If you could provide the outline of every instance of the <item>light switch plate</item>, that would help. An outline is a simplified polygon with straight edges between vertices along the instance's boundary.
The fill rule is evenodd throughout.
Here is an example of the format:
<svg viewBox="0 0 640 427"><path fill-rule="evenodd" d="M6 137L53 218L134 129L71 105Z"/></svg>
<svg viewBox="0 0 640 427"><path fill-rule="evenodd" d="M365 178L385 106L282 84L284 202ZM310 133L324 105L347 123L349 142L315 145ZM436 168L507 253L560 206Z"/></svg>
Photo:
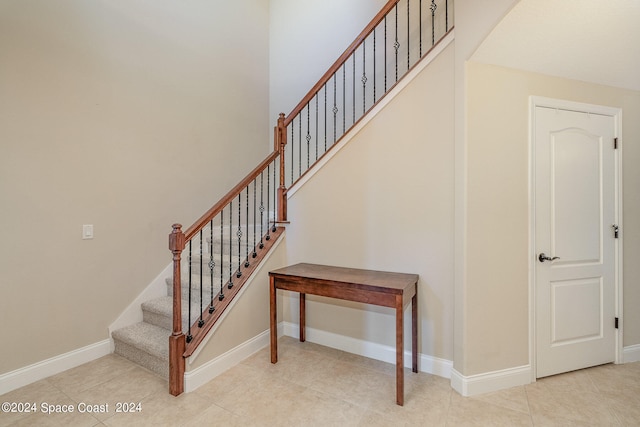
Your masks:
<svg viewBox="0 0 640 427"><path fill-rule="evenodd" d="M86 240L87 239L93 239L94 235L94 231L93 226L92 224L87 224L83 225L82 239Z"/></svg>

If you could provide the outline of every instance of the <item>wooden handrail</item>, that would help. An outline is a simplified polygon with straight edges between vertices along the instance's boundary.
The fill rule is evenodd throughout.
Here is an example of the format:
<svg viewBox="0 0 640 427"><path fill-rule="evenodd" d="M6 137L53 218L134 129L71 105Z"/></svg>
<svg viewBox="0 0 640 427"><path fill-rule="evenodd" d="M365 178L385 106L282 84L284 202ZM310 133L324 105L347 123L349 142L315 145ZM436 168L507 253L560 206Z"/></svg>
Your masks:
<svg viewBox="0 0 640 427"><path fill-rule="evenodd" d="M266 169L268 165L280 156L279 151L274 151L253 170L239 183L235 186L218 202L213 206L189 228L184 232L185 236L185 241L189 240L193 237L213 219L226 206L259 175Z"/></svg>
<svg viewBox="0 0 640 427"><path fill-rule="evenodd" d="M284 126L287 127L296 116L313 98L318 91L328 82L335 72L337 72L343 64L353 53L360 45L365 38L370 34L400 0L390 0L387 3L344 52L327 71L308 93L289 114L284 121Z"/></svg>

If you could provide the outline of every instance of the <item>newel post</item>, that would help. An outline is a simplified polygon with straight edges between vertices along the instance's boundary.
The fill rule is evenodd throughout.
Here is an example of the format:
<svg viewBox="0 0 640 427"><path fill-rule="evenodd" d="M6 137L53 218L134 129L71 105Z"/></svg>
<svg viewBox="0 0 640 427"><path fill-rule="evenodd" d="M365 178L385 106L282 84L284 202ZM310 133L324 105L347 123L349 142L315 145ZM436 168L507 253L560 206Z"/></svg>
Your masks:
<svg viewBox="0 0 640 427"><path fill-rule="evenodd" d="M285 182L285 146L287 142L285 119L285 113L280 113L277 123L276 132L276 142L280 155L280 183L277 194L278 202L278 209L277 222L283 223L287 221L287 202Z"/></svg>
<svg viewBox="0 0 640 427"><path fill-rule="evenodd" d="M169 383L170 393L175 396L184 392L184 382L185 360L183 356L186 346L184 333L182 331L181 306L181 255L185 245L185 236L181 229L181 224L173 224L173 229L169 236L169 248L173 255L173 330L169 340Z"/></svg>

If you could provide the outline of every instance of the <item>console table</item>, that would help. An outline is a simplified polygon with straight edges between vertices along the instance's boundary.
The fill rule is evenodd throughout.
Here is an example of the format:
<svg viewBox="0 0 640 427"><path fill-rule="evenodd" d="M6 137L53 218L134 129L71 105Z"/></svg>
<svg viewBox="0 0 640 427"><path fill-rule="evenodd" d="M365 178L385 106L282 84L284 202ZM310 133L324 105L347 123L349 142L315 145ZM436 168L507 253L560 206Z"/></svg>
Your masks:
<svg viewBox="0 0 640 427"><path fill-rule="evenodd" d="M412 370L417 373L417 287L418 275L345 268L302 263L269 272L270 282L270 323L271 363L277 363L277 313L276 290L281 289L300 293L300 341L305 342L305 295L310 294L394 308L396 316L396 403L402 406L404 402L404 327L403 311L410 302L412 306Z"/></svg>

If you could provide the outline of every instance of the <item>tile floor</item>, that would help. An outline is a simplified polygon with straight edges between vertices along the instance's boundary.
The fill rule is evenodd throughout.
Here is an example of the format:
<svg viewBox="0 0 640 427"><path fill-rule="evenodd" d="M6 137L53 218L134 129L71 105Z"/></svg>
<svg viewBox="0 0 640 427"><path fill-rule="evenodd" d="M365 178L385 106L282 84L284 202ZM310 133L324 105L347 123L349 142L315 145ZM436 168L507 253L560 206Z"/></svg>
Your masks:
<svg viewBox="0 0 640 427"><path fill-rule="evenodd" d="M395 366L310 343L301 343L284 336L279 342L279 362L275 365L269 364L269 349L265 348L196 391L176 397L168 394L166 381L116 355L110 355L0 396L0 402L34 402L39 412L30 414L0 412L0 426L402 426L640 426L640 362L622 365L607 365L542 379L533 384L465 399L451 389L449 380L423 373L415 374L407 370L405 376L405 407L395 405ZM42 405L59 409L72 404L76 412L44 414ZM132 413L116 413L117 402L134 404ZM89 413L90 405L103 405L94 409L109 411Z"/></svg>

